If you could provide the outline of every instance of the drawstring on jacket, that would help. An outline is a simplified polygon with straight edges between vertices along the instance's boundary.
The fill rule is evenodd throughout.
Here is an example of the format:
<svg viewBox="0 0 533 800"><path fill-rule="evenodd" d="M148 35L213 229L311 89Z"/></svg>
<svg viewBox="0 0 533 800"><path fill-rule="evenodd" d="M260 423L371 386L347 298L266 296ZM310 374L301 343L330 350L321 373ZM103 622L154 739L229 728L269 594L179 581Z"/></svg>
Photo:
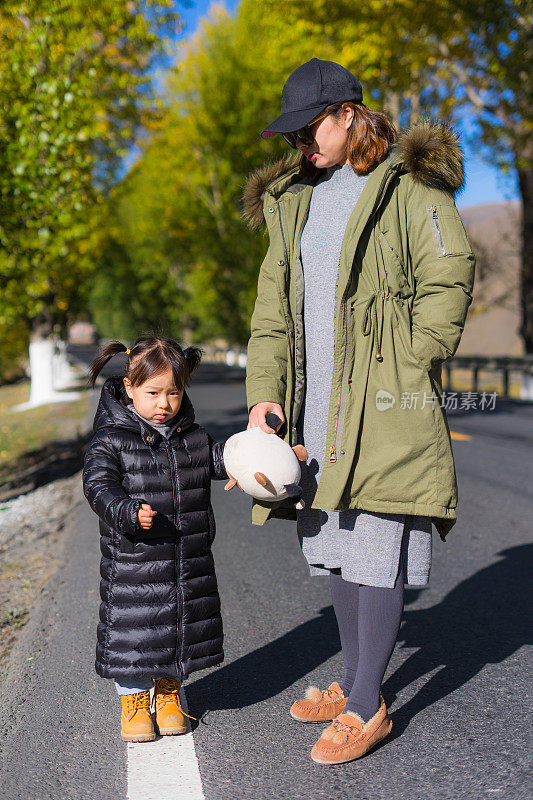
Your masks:
<svg viewBox="0 0 533 800"><path fill-rule="evenodd" d="M361 329L362 333L366 336L373 332L373 343L376 348L376 352L375 357L378 362L383 362L383 356L381 351L384 323L384 314L385 290L389 291L386 279L384 288L373 293L368 299L364 308ZM372 233L378 277L379 284L379 266L380 262L376 238L377 221L375 219ZM378 322L377 306L378 298L381 302L381 310L380 319ZM385 275L387 274L385 268Z"/></svg>
<svg viewBox="0 0 533 800"><path fill-rule="evenodd" d="M368 299L364 307L361 328L362 333L366 336L373 332L373 343L376 347L376 359L380 362L384 361L381 351L381 347L383 331L384 305L384 296L382 292L374 292ZM381 326L378 326L377 304L378 298L381 300Z"/></svg>

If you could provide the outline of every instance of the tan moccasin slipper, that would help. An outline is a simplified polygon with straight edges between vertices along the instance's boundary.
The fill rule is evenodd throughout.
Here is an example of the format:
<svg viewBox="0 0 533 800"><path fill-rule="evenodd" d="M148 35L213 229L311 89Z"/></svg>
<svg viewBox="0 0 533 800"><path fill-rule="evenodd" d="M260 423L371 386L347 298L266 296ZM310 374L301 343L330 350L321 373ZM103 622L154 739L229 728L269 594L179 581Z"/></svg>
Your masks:
<svg viewBox="0 0 533 800"><path fill-rule="evenodd" d="M335 719L344 709L347 699L343 694L342 690L338 683L334 682L325 690L320 690L319 688L312 686L308 688L305 698L294 702L290 710L291 716L296 720L302 722L311 722L315 723L329 721Z"/></svg>
<svg viewBox="0 0 533 800"><path fill-rule="evenodd" d="M392 721L389 716L382 695L380 694L381 705L375 715L366 723L359 714L350 711L340 714L324 732L311 750L311 758L315 763L332 765L349 762L362 756L388 735L392 728Z"/></svg>

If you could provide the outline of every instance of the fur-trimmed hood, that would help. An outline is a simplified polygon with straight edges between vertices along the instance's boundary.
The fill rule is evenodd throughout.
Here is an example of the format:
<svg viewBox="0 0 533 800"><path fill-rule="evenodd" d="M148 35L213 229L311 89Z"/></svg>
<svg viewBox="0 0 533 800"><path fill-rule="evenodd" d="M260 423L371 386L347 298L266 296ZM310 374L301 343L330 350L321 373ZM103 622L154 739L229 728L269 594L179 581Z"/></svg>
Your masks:
<svg viewBox="0 0 533 800"><path fill-rule="evenodd" d="M413 179L429 187L447 191L453 194L462 188L464 181L463 155L457 134L447 123L424 122L413 126L401 135L392 153L391 163L403 162L405 171L411 173ZM300 154L291 153L276 161L272 161L250 174L245 186L243 197L243 215L252 229L260 227L264 221L263 208L263 198L265 191L286 175L287 181L281 182L279 189L283 190L293 182L289 179L299 174Z"/></svg>

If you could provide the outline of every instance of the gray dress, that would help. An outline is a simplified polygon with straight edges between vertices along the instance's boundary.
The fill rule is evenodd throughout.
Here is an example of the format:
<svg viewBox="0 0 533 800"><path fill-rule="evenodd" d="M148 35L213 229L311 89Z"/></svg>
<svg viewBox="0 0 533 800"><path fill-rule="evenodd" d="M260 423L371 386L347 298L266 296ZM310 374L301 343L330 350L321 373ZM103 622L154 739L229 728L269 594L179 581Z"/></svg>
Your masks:
<svg viewBox="0 0 533 800"><path fill-rule="evenodd" d="M299 441L304 444L309 454L308 462L303 466L301 483L306 507L297 513L298 536L312 575L328 574L331 569L340 570L345 580L382 587L393 587L397 577L401 552L405 583L420 585L427 584L431 566L431 521L429 517L401 514L371 513L356 509L340 512L325 511L311 507L323 467L326 451L326 434L330 394L324 387L331 387L333 367L335 290L342 242L347 223L367 180L367 176L358 176L350 165L328 169L314 187L308 218L302 235L301 250L305 284L304 317L306 364L306 392L303 407L297 425Z"/></svg>

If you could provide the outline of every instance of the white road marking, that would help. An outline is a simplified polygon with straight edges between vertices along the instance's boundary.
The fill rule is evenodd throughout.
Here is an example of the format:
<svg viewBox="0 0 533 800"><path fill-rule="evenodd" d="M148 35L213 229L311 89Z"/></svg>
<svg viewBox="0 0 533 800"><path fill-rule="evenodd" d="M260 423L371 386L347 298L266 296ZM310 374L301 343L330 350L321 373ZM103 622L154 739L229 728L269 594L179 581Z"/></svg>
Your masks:
<svg viewBox="0 0 533 800"><path fill-rule="evenodd" d="M127 743L127 800L153 800L153 798L164 798L164 800L205 800L192 731L189 726L187 734L159 737L155 742L135 743ZM189 713L183 688L180 694L183 710Z"/></svg>

